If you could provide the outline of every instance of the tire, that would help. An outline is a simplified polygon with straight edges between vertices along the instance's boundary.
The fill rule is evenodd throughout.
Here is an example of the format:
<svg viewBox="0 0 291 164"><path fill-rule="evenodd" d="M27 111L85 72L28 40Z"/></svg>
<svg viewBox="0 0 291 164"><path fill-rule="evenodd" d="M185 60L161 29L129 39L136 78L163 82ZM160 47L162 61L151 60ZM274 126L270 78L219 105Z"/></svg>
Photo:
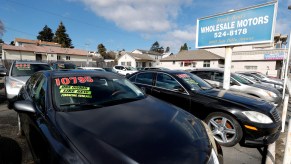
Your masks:
<svg viewBox="0 0 291 164"><path fill-rule="evenodd" d="M22 158L22 150L18 143L14 140L10 138L4 137L0 137L0 163L3 164L21 164Z"/></svg>
<svg viewBox="0 0 291 164"><path fill-rule="evenodd" d="M241 127L237 120L231 116L225 113L219 112L214 112L216 113L212 113L206 117L205 121L206 123L212 131L213 135L213 136L218 143L223 146L230 147L231 147L239 143L243 136L243 132Z"/></svg>

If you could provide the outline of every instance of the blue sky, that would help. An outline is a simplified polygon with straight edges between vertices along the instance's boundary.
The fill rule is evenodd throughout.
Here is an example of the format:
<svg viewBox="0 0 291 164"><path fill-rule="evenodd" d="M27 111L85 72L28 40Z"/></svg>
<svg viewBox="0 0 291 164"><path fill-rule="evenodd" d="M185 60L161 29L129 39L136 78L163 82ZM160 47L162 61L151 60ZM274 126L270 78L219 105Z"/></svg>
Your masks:
<svg viewBox="0 0 291 164"><path fill-rule="evenodd" d="M61 20L66 27L67 33L72 40L72 43L75 48L89 50L93 51L97 50L97 45L101 43L109 50L115 51L124 49L127 51L131 51L135 49L149 49L156 40L165 48L169 46L172 52L177 53L181 45L185 43L192 49L195 49L196 20L199 18L228 11L232 9L238 9L262 3L271 2L266 0L191 0L25 0L0 0L0 19L4 25L5 29L4 35L0 36L5 43L9 43L16 38L23 38L35 40L39 31L41 31L46 24L49 27L55 32ZM276 33L289 34L291 29L291 25L290 21L291 15L291 10L286 9L291 5L291 0L279 0L279 6L277 20Z"/></svg>

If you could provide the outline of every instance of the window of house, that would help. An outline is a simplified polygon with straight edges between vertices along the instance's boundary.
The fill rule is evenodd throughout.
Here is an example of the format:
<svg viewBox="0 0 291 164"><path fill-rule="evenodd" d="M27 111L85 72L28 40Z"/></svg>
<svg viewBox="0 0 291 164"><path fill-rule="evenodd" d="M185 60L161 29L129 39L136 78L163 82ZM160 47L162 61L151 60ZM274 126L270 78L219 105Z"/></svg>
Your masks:
<svg viewBox="0 0 291 164"><path fill-rule="evenodd" d="M247 70L257 70L257 66L245 66L243 67Z"/></svg>
<svg viewBox="0 0 291 164"><path fill-rule="evenodd" d="M131 62L127 62L127 66L131 66Z"/></svg>
<svg viewBox="0 0 291 164"><path fill-rule="evenodd" d="M61 60L61 56L57 55L57 60Z"/></svg>
<svg viewBox="0 0 291 164"><path fill-rule="evenodd" d="M174 60L172 64L175 65L175 61Z"/></svg>
<svg viewBox="0 0 291 164"><path fill-rule="evenodd" d="M66 56L66 60L70 60L70 56Z"/></svg>
<svg viewBox="0 0 291 164"><path fill-rule="evenodd" d="M180 66L183 67L183 62L180 62Z"/></svg>
<svg viewBox="0 0 291 164"><path fill-rule="evenodd" d="M204 60L203 65L203 67L210 67L210 60Z"/></svg>
<svg viewBox="0 0 291 164"><path fill-rule="evenodd" d="M192 65L192 67L196 67L197 63L195 62L193 62Z"/></svg>
<svg viewBox="0 0 291 164"><path fill-rule="evenodd" d="M121 62L121 65L125 65L125 62Z"/></svg>

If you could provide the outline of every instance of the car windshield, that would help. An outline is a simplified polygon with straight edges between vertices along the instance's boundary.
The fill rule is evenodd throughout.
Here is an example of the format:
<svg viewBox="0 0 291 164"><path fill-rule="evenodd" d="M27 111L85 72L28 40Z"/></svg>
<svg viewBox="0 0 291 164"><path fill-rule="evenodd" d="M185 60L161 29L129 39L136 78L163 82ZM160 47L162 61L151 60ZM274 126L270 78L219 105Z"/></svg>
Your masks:
<svg viewBox="0 0 291 164"><path fill-rule="evenodd" d="M13 77L20 76L30 76L36 72L43 70L51 70L51 67L47 64L37 64L21 63L22 64L16 63L18 64L13 65L12 72L11 71L11 76L15 76Z"/></svg>
<svg viewBox="0 0 291 164"><path fill-rule="evenodd" d="M252 79L250 79L252 78L241 74L237 74L238 76L252 84L257 83Z"/></svg>
<svg viewBox="0 0 291 164"><path fill-rule="evenodd" d="M55 64L54 68L57 69L76 69L76 65L71 63L55 63Z"/></svg>
<svg viewBox="0 0 291 164"><path fill-rule="evenodd" d="M232 77L233 78L240 83L245 84L247 85L252 84L252 83L248 81L243 78L242 78L234 73L231 75Z"/></svg>
<svg viewBox="0 0 291 164"><path fill-rule="evenodd" d="M94 109L99 107L115 105L138 100L145 98L145 96L142 91L126 79L118 77L114 78L103 77L95 76L75 76L73 77L59 77L53 79L53 93L54 103L58 110L63 111L73 111L90 109Z"/></svg>
<svg viewBox="0 0 291 164"><path fill-rule="evenodd" d="M126 67L125 66L126 70L133 71L137 71L137 69L133 67L128 66L130 67Z"/></svg>
<svg viewBox="0 0 291 164"><path fill-rule="evenodd" d="M267 78L267 76L259 72L255 72L257 73L252 73L255 74L257 76L259 76L261 78Z"/></svg>
<svg viewBox="0 0 291 164"><path fill-rule="evenodd" d="M175 75L179 78L181 79L187 84L191 87L191 90L197 90L204 89L202 90L208 89L212 89L213 87L205 81L197 76L190 73L186 73L187 72L183 73L176 73Z"/></svg>

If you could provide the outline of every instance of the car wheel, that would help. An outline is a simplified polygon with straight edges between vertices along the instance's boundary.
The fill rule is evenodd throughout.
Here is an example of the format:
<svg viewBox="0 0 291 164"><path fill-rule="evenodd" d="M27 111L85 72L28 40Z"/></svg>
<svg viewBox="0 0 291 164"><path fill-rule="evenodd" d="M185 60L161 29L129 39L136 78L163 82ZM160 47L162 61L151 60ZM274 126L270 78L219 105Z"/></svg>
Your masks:
<svg viewBox="0 0 291 164"><path fill-rule="evenodd" d="M22 150L19 144L15 140L11 138L3 137L0 136L0 163L2 164L7 163L21 163L22 159Z"/></svg>
<svg viewBox="0 0 291 164"><path fill-rule="evenodd" d="M230 147L236 145L241 139L243 135L242 129L239 123L231 116L227 114L220 112L215 112L217 113L212 113L206 117L205 121L209 127L212 131L214 137L219 144L223 146Z"/></svg>

